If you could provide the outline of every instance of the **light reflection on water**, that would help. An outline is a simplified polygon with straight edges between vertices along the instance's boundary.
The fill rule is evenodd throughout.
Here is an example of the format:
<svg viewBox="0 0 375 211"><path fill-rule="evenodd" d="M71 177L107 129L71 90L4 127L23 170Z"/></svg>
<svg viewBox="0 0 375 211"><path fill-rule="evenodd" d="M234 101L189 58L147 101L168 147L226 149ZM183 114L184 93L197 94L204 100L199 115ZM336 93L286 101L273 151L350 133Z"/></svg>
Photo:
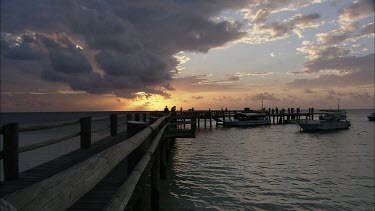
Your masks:
<svg viewBox="0 0 375 211"><path fill-rule="evenodd" d="M366 116L370 111L357 111L348 112L352 125L352 129L325 133L300 133L296 125L276 125L251 128L215 128L211 130L201 129L195 139L178 139L171 155L171 161L168 167L168 179L162 182L161 210L312 210L374 210L374 122L368 122Z"/></svg>

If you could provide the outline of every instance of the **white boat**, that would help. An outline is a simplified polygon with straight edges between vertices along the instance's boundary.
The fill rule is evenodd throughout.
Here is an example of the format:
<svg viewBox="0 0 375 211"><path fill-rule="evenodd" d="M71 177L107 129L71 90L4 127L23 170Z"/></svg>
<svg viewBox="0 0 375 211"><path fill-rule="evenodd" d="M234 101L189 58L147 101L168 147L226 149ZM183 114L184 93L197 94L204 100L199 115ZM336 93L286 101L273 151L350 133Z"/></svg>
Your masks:
<svg viewBox="0 0 375 211"><path fill-rule="evenodd" d="M267 113L266 113L262 111L254 111L249 110L240 113L236 113L233 118L233 119L224 120L223 122L223 126L252 126L265 125L269 125L271 124L271 120L267 117Z"/></svg>
<svg viewBox="0 0 375 211"><path fill-rule="evenodd" d="M350 121L347 120L346 111L342 110L322 110L320 111L325 112L319 116L319 120L309 120L301 121L299 124L300 128L304 131L320 131L331 130L344 129L348 129L351 125Z"/></svg>
<svg viewBox="0 0 375 211"><path fill-rule="evenodd" d="M369 121L375 121L375 112L372 112L374 113L368 116Z"/></svg>

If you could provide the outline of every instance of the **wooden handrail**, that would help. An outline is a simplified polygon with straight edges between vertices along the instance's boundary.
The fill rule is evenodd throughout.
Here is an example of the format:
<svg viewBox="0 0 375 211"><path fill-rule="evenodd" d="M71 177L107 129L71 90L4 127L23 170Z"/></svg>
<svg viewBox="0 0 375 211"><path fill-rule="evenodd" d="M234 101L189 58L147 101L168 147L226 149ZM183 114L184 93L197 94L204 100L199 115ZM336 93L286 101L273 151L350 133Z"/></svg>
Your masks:
<svg viewBox="0 0 375 211"><path fill-rule="evenodd" d="M65 121L49 123L37 124L32 124L20 125L18 131L21 132L35 131L38 130L49 129L53 128L66 126L74 124L79 123L79 120L71 120L69 121Z"/></svg>
<svg viewBox="0 0 375 211"><path fill-rule="evenodd" d="M72 138L77 137L80 135L80 132L79 132L72 134L57 138L52 139L42 142L25 146L19 147L18 149L18 153L26 152L29 151L40 148L57 143L67 140Z"/></svg>
<svg viewBox="0 0 375 211"><path fill-rule="evenodd" d="M159 132L153 141L151 145L144 155L133 170L125 182L120 186L118 190L114 195L111 200L106 206L104 210L108 211L117 210L124 210L130 199L141 176L146 168L152 157L155 151L166 128L168 127L169 123L167 123Z"/></svg>
<svg viewBox="0 0 375 211"><path fill-rule="evenodd" d="M66 170L40 182L21 190L6 196L2 199L13 205L18 210L64 210L68 208L76 202L80 198L97 184L101 180L118 164L146 140L165 120L168 116L163 116L156 121L156 122L130 138L113 146L74 166Z"/></svg>

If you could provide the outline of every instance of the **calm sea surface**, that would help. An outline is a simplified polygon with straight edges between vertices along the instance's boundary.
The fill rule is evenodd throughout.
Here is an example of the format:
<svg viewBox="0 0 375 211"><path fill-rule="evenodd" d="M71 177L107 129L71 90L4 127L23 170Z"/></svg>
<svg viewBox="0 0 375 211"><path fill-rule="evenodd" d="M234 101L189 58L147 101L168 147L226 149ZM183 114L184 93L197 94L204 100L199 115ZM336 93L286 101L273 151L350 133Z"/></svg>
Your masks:
<svg viewBox="0 0 375 211"><path fill-rule="evenodd" d="M196 139L178 139L171 155L171 161L168 168L167 180L162 181L162 210L374 210L374 122L369 122L366 116L373 112L369 110L348 110L348 116L352 124L352 129L323 133L301 133L296 125L275 125L250 128L216 128L198 131Z"/></svg>
<svg viewBox="0 0 375 211"><path fill-rule="evenodd" d="M352 124L352 129L323 133L301 133L296 125L275 125L250 128L226 128L200 129L195 139L181 139L177 140L170 156L167 179L162 181L161 210L374 210L374 122L369 122L365 116L373 112L369 110L348 110L348 116ZM52 145L48 147L20 154L20 170L23 171L79 148L79 139L75 138L68 141ZM75 119L85 116L101 117L109 114L109 112L75 113L19 113L1 114L1 124L12 122L31 123L51 122ZM41 132L28 132L20 134L20 145L26 145L73 133L79 131L79 124L62 128L46 130ZM109 135L109 130L93 134L93 142ZM109 125L108 121L94 123L93 128L101 128Z"/></svg>

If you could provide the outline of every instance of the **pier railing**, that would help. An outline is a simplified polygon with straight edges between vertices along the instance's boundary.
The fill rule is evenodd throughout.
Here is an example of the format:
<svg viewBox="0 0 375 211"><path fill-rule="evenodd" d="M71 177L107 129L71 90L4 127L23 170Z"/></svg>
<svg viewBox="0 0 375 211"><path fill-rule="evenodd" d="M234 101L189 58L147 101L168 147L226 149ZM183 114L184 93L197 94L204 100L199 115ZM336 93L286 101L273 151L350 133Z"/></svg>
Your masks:
<svg viewBox="0 0 375 211"><path fill-rule="evenodd" d="M116 136L118 133L118 128L121 126L126 125L127 121L122 121L126 118L127 120L131 119L131 113L126 114L112 114L108 116L104 116L95 118L89 117L84 117L77 120L73 120L38 124L24 124L12 123L2 126L0 133L3 137L3 149L0 153L0 160L3 160L3 168L5 180L13 180L18 178L19 172L18 154L21 153L37 149L61 142L80 136L80 148L85 149L90 148L92 140L91 134L107 130L110 130L110 136ZM67 135L62 136L42 141L37 143L24 146L19 146L19 134L23 132L27 132L51 129L73 125L80 124L80 130ZM109 121L109 124L104 127L92 130L92 126L93 122L100 122L102 121ZM140 113L134 113L135 120L140 121ZM143 113L143 121L146 121L147 113Z"/></svg>
<svg viewBox="0 0 375 211"><path fill-rule="evenodd" d="M134 135L106 149L84 161L42 181L15 192L0 199L4 205L4 203L19 210L64 210L70 207L78 200L87 193L122 162L131 163L136 163L134 168L125 167L130 170L129 174L124 182L115 193L105 207L106 210L122 210L129 205L129 201L134 197L134 192L139 181L145 174L146 168L151 166L151 172L152 182L151 186L152 192L152 196L151 200L153 209L159 206L159 194L160 186L159 181L160 177L165 177L165 173L161 169L166 170L166 150L169 140L167 141L164 137L171 120L170 115L165 115L159 118L153 118L153 123L147 126L134 121L135 125L139 124L138 131ZM7 131L3 130L3 135L8 135L9 132L15 136L20 130L27 131L38 128L39 129L58 127L79 123L76 121L63 122L43 125L44 127L33 125L18 127L11 127L17 131ZM86 125L87 128L81 127L80 135L84 134L85 129L89 130L91 121L104 121L109 118L104 118L89 119L90 121L80 119L80 123ZM116 117L111 114L110 121L116 123ZM135 158L133 154L141 152L140 158Z"/></svg>
<svg viewBox="0 0 375 211"><path fill-rule="evenodd" d="M161 112L150 112L149 124L146 124L146 115L142 115L144 122L140 122L141 114L134 114L134 121L123 121L132 119L129 113L121 115L117 114L98 118L84 117L78 120L44 124L28 125L21 125L14 123L3 126L1 130L4 148L0 153L0 158L4 161L5 185L11 184L7 187L16 186L19 175L18 164L18 154L24 152L44 147L76 137L80 137L80 150L85 153L91 149L95 148L95 143L91 146L92 133L109 130L108 135L112 144L102 148L84 159L79 161L36 182L6 194L0 200L0 208L4 203L19 210L64 210L76 205L90 193L108 197L108 194L97 194L97 188L105 181L112 180L111 175L118 176L116 172L124 175L120 177L121 183L114 188L113 193L109 194L110 199L105 199L105 204L99 209L112 210L121 210L128 209L141 210L158 209L159 203L160 178L166 178L166 162L169 143L173 143L173 139L177 137L194 137L196 129L200 119L204 119L205 128L207 119L212 127L212 118L218 120L228 118L240 111L209 111L193 111L165 113ZM79 124L80 129L76 132L30 145L19 147L19 133L38 130L42 130L62 127ZM141 184L145 190L146 186L151 188L151 208L141 207L148 202L143 201L144 195L138 191ZM293 112L271 112L267 112L270 117L282 118L295 116ZM307 118L314 114L313 109L309 109L308 113L297 112L296 118L303 116ZM103 127L93 129L93 122L101 122L108 121ZM127 124L126 134L119 132L119 126ZM151 184L147 186L145 177L151 177Z"/></svg>

